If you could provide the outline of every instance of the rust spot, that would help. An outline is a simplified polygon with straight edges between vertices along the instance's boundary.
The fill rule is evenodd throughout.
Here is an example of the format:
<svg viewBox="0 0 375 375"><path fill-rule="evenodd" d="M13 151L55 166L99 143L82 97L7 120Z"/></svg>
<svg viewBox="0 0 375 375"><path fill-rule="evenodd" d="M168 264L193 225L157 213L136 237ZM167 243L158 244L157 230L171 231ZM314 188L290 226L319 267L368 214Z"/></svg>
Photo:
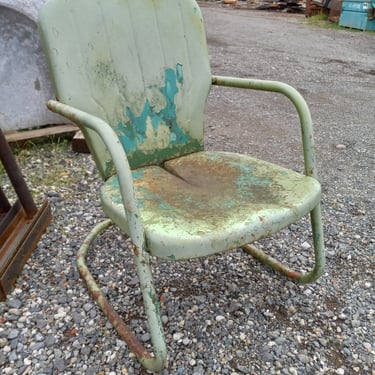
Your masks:
<svg viewBox="0 0 375 375"><path fill-rule="evenodd" d="M280 199L275 191L275 187L269 173L264 173L261 166L258 167L257 163L243 163L243 160L226 154L202 152L167 161L162 168L147 168L136 171L140 177L136 176L134 183L139 196L142 196L143 203L153 211L163 210L166 215L173 215L181 211L187 220L194 220L198 218L214 224L218 226L222 225L221 219L228 217L228 210L242 210L250 205L261 207L263 203L272 204L278 204ZM155 205L156 210L150 208Z"/></svg>
<svg viewBox="0 0 375 375"><path fill-rule="evenodd" d="M71 328L73 329L68 329L63 332L63 333L66 339L67 338L71 338L77 335L78 331L78 329L76 328Z"/></svg>
<svg viewBox="0 0 375 375"><path fill-rule="evenodd" d="M161 295L160 298L160 304L164 304L166 299L165 295Z"/></svg>
<svg viewBox="0 0 375 375"><path fill-rule="evenodd" d="M288 271L287 277L293 280L295 280L301 277L302 274L300 272L294 271L290 271L289 273Z"/></svg>
<svg viewBox="0 0 375 375"><path fill-rule="evenodd" d="M134 255L138 257L139 256L139 252L137 248L134 244L129 245L131 246L131 249Z"/></svg>
<svg viewBox="0 0 375 375"><path fill-rule="evenodd" d="M114 311L108 301L100 291L91 291L93 297L97 302L102 309L105 314L118 333L128 345L130 350L136 355L138 359L149 359L153 358L151 354L147 351L141 343L135 336L133 333L123 321L116 311Z"/></svg>

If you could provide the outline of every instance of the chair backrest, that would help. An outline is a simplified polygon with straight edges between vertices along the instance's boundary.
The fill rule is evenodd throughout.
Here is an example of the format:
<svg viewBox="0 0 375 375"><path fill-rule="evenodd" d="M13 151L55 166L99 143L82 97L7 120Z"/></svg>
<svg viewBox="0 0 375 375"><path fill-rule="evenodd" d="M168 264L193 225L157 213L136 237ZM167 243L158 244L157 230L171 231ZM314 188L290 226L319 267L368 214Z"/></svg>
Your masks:
<svg viewBox="0 0 375 375"><path fill-rule="evenodd" d="M127 153L131 168L160 163L167 159L203 149L203 134L205 102L211 85L211 77L205 36L201 12L195 0L49 0L43 7L39 15L39 28L58 100L101 118L110 124L116 131ZM111 173L111 160L103 144L94 132L88 131L85 136L102 176L106 179Z"/></svg>

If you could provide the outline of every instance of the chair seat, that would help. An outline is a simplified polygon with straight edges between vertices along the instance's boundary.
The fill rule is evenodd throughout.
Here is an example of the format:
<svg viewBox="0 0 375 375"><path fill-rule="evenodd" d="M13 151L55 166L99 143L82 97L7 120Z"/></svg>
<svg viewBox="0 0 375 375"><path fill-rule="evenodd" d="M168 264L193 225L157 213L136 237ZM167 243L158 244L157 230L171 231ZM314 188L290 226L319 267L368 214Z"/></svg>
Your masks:
<svg viewBox="0 0 375 375"><path fill-rule="evenodd" d="M320 202L320 185L317 180L273 164L235 153L203 151L167 161L163 166L152 166L140 168L133 171L134 185L144 227L148 249L153 255L168 259L184 259L203 256L235 248L273 233L289 225L308 213ZM101 191L101 198L104 211L120 228L129 233L126 217L116 175L107 180Z"/></svg>

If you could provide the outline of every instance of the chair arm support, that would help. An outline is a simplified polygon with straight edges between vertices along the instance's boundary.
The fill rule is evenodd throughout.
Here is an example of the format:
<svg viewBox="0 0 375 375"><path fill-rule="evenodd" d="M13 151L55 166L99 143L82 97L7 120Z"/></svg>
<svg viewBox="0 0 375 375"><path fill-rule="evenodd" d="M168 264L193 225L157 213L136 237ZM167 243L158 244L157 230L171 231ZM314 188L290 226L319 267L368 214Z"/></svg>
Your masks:
<svg viewBox="0 0 375 375"><path fill-rule="evenodd" d="M115 132L108 123L97 117L68 105L54 100L49 100L47 106L50 110L67 118L76 124L82 129L87 128L96 132L100 137L107 148L112 158L118 177L120 189L124 207L128 220L130 232L133 239L137 239L138 244L134 242L139 252L143 250L144 235L143 226L140 219L140 215L138 206L134 191L132 175L125 151Z"/></svg>
<svg viewBox="0 0 375 375"><path fill-rule="evenodd" d="M212 76L212 84L214 85L248 89L275 92L285 95L294 105L298 113L301 127L305 170L305 174L314 178L317 179L317 173L315 164L314 145L312 121L309 109L304 99L300 93L290 85L276 81L250 79L242 78L219 76Z"/></svg>
<svg viewBox="0 0 375 375"><path fill-rule="evenodd" d="M82 129L87 128L96 132L100 137L111 155L118 177L124 207L127 217L132 242L135 247L133 253L140 280L140 284L144 300L145 309L149 324L155 356L153 357L145 350L141 344L128 330L119 317L113 315L112 311L103 294L98 288L84 263L84 258L90 243L102 229L106 228L111 223L107 221L98 225L89 236L80 250L79 257L79 270L83 272L84 278L97 298L100 306L106 314L112 316L111 321L120 334L125 337L130 347L145 367L153 371L159 371L163 366L167 355L167 351L161 322L158 302L152 278L149 255L145 250L145 241L144 230L134 190L132 174L125 151L115 132L109 124L99 118L58 101L50 100L47 105L49 109L64 116L74 122Z"/></svg>

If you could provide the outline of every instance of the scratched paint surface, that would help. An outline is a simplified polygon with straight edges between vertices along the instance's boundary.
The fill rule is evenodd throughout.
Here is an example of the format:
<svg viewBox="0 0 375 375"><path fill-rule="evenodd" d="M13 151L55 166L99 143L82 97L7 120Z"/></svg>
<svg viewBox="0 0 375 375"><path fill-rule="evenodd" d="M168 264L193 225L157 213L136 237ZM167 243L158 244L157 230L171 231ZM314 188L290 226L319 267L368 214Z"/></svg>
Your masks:
<svg viewBox="0 0 375 375"><path fill-rule="evenodd" d="M194 151L201 149L201 144L197 140L191 139L188 134L184 132L177 119L177 112L175 99L183 84L183 66L178 63L174 69L170 68L166 69L164 73L164 86L159 88L155 87L150 87L147 89L156 90L163 95L164 106L160 109L156 109L156 103L150 103L149 99L145 99L143 108L138 115L128 106L125 108L126 122L119 121L117 127L117 133L122 144L126 151L131 164L143 164L145 159L150 158L150 163L161 162L174 154L179 155L188 151L189 147ZM132 159L139 159L138 162L132 162Z"/></svg>
<svg viewBox="0 0 375 375"><path fill-rule="evenodd" d="M242 155L230 153L205 151L196 153L168 161L164 164L164 168L157 166L141 168L133 171L133 175L136 192L150 250L156 255L171 259L177 259L210 254L214 252L243 245L283 228L310 211L318 203L320 196L320 186L315 180L277 166ZM120 218L125 216L116 178L112 178L106 184L102 193L103 206L108 215L114 219L121 227ZM306 198L307 192L311 192L310 198Z"/></svg>

